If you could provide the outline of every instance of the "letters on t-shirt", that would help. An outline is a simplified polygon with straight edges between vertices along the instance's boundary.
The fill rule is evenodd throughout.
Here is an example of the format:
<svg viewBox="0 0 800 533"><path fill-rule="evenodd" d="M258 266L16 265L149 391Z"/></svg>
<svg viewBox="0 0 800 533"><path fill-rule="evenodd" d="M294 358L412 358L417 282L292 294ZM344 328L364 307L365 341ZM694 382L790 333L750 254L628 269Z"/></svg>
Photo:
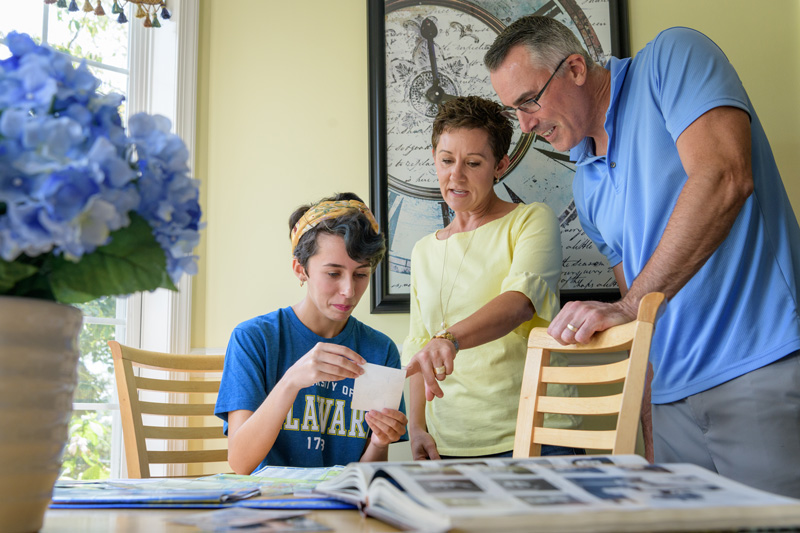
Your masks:
<svg viewBox="0 0 800 533"><path fill-rule="evenodd" d="M349 427L347 427L345 416L345 400L341 399L328 398L307 393L304 398L304 409L303 416L299 418L293 418L293 406L289 409L282 429L288 431L317 432L321 434L361 438L366 438L367 434L364 427L365 411L361 410L351 409ZM334 384L333 382L324 382Z"/></svg>

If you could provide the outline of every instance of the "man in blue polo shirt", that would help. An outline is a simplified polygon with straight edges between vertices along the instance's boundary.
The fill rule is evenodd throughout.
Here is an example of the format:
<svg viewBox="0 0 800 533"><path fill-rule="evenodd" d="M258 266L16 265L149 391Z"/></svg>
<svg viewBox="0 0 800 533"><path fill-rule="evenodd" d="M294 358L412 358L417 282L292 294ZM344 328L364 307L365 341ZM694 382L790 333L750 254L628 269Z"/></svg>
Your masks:
<svg viewBox="0 0 800 533"><path fill-rule="evenodd" d="M587 342L594 333L634 319L642 295L656 290L671 299L657 325L651 351L653 420L655 459L661 462L693 462L749 485L800 498L800 317L798 313L800 269L800 232L764 132L738 76L721 50L703 34L687 28L672 28L661 33L632 59L612 59L604 68L594 63L568 28L550 18L530 16L511 24L497 39L485 57L494 87L503 104L514 110L524 132L535 132L559 150L569 150L578 167L572 188L582 227L612 264L623 298L617 303L571 302L552 322L548 332L563 344Z"/></svg>

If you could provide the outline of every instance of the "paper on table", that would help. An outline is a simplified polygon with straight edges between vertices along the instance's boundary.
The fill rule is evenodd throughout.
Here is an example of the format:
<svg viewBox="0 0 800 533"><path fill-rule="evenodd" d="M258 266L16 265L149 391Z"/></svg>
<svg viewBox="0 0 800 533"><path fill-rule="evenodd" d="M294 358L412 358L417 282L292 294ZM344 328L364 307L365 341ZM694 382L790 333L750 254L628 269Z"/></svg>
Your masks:
<svg viewBox="0 0 800 533"><path fill-rule="evenodd" d="M366 372L355 379L351 408L361 410L379 410L383 408L399 409L407 370L366 363L362 367Z"/></svg>
<svg viewBox="0 0 800 533"><path fill-rule="evenodd" d="M172 523L197 526L204 530L226 530L230 528L242 528L256 525L273 520L282 520L307 514L309 511L269 511L240 508L228 508L215 511L207 511L190 514L182 514L167 518Z"/></svg>

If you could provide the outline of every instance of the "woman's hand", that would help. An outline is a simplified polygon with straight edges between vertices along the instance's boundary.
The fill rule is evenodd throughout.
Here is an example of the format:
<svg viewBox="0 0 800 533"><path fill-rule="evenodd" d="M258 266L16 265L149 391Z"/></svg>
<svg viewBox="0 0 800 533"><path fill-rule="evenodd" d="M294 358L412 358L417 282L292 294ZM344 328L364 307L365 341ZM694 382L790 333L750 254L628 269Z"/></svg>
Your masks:
<svg viewBox="0 0 800 533"><path fill-rule="evenodd" d="M405 414L398 410L385 408L381 410L371 410L366 413L365 418L369 426L372 430L371 443L380 447L384 447L400 439L405 433L408 420Z"/></svg>
<svg viewBox="0 0 800 533"><path fill-rule="evenodd" d="M421 431L412 433L410 438L411 444L411 448L413 460L438 460L440 457L434 440L428 432Z"/></svg>
<svg viewBox="0 0 800 533"><path fill-rule="evenodd" d="M411 376L417 373L422 373L425 386L425 396L427 401L432 401L434 397L443 398L443 392L437 381L444 381L446 375L453 374L456 351L454 344L447 339L439 338L433 338L416 354L412 358L407 366L407 376ZM441 373L443 367L445 371Z"/></svg>
<svg viewBox="0 0 800 533"><path fill-rule="evenodd" d="M281 379L293 389L297 391L321 381L337 381L348 378L356 378L365 372L360 366L366 363L365 359L352 350L345 346L320 342L290 367Z"/></svg>

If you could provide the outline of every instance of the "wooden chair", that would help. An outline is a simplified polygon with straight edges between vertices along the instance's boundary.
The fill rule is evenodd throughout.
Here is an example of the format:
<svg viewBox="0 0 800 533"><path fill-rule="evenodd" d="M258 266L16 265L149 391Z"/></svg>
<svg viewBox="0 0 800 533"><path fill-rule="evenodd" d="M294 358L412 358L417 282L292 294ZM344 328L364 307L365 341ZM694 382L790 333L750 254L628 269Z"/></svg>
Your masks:
<svg viewBox="0 0 800 533"><path fill-rule="evenodd" d="M530 334L519 407L513 457L539 456L542 444L606 450L613 454L630 454L634 453L651 340L655 322L665 298L662 293L649 293L641 300L636 320L595 334L589 343L565 346L558 343L547 332L546 328L534 328ZM556 429L543 427L544 413L556 413L572 415L618 415L615 430ZM596 397L562 397L546 396L547 384L610 384L624 382L622 393ZM618 362L586 366L550 367L550 351L572 354L588 354L627 351L630 356Z"/></svg>
<svg viewBox="0 0 800 533"><path fill-rule="evenodd" d="M227 449L208 449L168 451L154 451L147 448L147 439L177 442L186 447L195 442L205 439L224 439L221 420L215 418L212 423L202 417L214 416L214 404L219 388L224 355L177 355L141 350L122 345L115 341L108 341L112 352L119 399L128 474L129 478L172 477L196 477L191 475L151 476L150 464L187 464L227 462ZM142 415L155 415L166 416L167 426L146 425ZM164 374L167 379L160 379L135 375L134 368L159 370L158 375ZM152 393L145 392L145 402L140 396L140 391L156 391ZM202 374L214 373L210 379L201 379L210 377Z"/></svg>

